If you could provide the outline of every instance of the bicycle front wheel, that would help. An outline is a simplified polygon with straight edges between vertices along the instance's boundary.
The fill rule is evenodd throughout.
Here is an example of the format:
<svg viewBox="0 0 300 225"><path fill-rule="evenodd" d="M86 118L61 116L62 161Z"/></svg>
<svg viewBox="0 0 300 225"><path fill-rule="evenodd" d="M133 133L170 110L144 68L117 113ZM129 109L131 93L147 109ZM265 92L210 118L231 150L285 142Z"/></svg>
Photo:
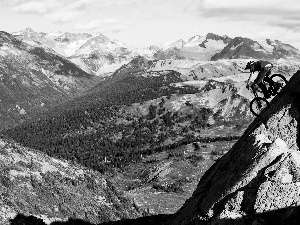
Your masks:
<svg viewBox="0 0 300 225"><path fill-rule="evenodd" d="M272 80L276 86L277 87L273 87L275 91L275 95L278 94L287 83L287 81L285 77L283 75L279 74L273 74L270 78L271 80L272 78Z"/></svg>
<svg viewBox="0 0 300 225"><path fill-rule="evenodd" d="M270 105L270 103L264 98L261 97L257 97L253 99L250 103L250 110L255 116L259 116L259 115L264 108L268 108Z"/></svg>

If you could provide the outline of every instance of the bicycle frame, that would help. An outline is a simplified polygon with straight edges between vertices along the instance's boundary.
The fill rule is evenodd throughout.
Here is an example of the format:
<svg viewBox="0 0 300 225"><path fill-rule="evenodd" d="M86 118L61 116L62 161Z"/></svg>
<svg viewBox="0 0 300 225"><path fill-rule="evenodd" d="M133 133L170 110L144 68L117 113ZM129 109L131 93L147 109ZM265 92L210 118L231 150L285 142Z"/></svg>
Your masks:
<svg viewBox="0 0 300 225"><path fill-rule="evenodd" d="M253 86L255 85L252 85L250 86L255 97L258 97L257 92L255 91Z"/></svg>
<svg viewBox="0 0 300 225"><path fill-rule="evenodd" d="M259 97L257 93L254 89L254 85L252 85L250 86L255 97L254 98L254 99ZM258 103L258 107L261 108L262 106L261 102L260 101L256 102Z"/></svg>

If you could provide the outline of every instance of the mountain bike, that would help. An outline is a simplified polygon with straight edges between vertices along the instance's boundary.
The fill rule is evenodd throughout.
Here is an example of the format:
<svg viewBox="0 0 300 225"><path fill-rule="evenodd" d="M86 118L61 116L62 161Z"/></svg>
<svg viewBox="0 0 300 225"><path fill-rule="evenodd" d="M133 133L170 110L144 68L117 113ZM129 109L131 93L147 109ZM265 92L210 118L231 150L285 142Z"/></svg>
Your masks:
<svg viewBox="0 0 300 225"><path fill-rule="evenodd" d="M266 76L263 81L266 86L268 92L270 97L275 96L278 94L287 83L286 79L283 75L279 74L274 74L271 76ZM250 86L255 97L250 103L250 110L255 116L259 116L259 115L264 108L266 108L270 107L270 104L267 99L263 97L259 97L257 92L258 92L257 88L255 89L254 85Z"/></svg>

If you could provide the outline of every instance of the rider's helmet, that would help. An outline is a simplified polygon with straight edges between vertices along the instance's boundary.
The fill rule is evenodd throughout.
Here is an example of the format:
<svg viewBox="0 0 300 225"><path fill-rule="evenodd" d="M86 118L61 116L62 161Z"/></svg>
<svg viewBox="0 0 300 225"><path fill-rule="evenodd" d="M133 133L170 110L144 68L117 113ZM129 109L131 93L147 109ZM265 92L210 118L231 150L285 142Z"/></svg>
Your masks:
<svg viewBox="0 0 300 225"><path fill-rule="evenodd" d="M246 65L246 66L244 70L251 69L251 65L255 62L253 61L249 61Z"/></svg>

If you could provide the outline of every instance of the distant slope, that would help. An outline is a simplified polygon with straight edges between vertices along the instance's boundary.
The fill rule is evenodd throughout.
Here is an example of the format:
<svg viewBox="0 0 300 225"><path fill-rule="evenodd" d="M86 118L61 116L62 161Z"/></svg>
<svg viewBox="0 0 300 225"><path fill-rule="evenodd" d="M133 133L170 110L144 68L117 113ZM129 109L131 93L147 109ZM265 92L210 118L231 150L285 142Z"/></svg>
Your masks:
<svg viewBox="0 0 300 225"><path fill-rule="evenodd" d="M9 224L8 220L15 217L19 213L29 216L32 215L42 219L47 224L53 221L65 221L70 218L83 220L95 224L128 218L135 218L142 215L140 211L134 206L132 202L121 193L116 190L110 181L97 171L93 171L68 161L55 159L35 150L27 148L3 136L0 137L1 165L0 181L1 189L1 197L0 224Z"/></svg>
<svg viewBox="0 0 300 225"><path fill-rule="evenodd" d="M33 47L23 42L18 40L11 35L5 32L0 32L0 94L0 119L1 129L12 126L17 123L29 118L32 113L42 110L52 105L79 95L89 88L96 84L100 79L87 73L80 69L74 64L65 58L49 50L39 47Z"/></svg>

